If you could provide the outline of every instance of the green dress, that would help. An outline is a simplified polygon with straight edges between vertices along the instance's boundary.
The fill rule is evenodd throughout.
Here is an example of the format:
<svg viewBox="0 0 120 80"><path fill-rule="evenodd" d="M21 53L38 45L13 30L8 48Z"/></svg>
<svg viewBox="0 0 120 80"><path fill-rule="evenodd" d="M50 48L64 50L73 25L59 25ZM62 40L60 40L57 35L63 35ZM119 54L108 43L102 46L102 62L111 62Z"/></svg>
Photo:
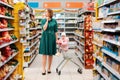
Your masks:
<svg viewBox="0 0 120 80"><path fill-rule="evenodd" d="M46 19L44 19L41 21L42 29L42 35L40 40L40 44L39 53L45 55L50 55L51 56L56 54L56 35L55 34L58 30L57 21L55 19L51 19L48 23L48 26L46 30L43 30L43 27L46 22Z"/></svg>

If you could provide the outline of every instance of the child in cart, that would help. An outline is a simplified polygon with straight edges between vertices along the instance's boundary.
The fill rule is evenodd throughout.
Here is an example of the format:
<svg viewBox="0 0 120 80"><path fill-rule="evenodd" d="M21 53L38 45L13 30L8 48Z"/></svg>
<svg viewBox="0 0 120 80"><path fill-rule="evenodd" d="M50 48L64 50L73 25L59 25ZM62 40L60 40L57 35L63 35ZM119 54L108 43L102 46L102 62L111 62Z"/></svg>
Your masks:
<svg viewBox="0 0 120 80"><path fill-rule="evenodd" d="M59 56L61 51L61 50L66 51L68 50L68 45L69 39L70 38L66 37L66 33L64 32L62 32L61 37L57 42L59 48L57 54L55 55Z"/></svg>

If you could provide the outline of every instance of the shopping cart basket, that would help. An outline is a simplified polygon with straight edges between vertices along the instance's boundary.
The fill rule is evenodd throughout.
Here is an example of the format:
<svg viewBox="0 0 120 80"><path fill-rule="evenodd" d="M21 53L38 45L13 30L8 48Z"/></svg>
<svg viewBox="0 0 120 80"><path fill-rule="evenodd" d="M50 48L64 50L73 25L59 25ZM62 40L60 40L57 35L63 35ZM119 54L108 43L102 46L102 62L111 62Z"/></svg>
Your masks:
<svg viewBox="0 0 120 80"><path fill-rule="evenodd" d="M75 57L71 57L70 58L68 51L70 49L66 50L61 49L63 48L58 47L58 51L63 55L63 59L59 64L56 69L56 73L57 71L58 75L61 75L61 71L65 66L65 64L66 66L68 62L72 62L73 63L77 66L78 66L78 68L77 72L81 74L82 74L82 67L81 69L80 65L79 65L74 61L71 59ZM74 56L76 57L78 56ZM64 64L63 65L63 63L64 63Z"/></svg>

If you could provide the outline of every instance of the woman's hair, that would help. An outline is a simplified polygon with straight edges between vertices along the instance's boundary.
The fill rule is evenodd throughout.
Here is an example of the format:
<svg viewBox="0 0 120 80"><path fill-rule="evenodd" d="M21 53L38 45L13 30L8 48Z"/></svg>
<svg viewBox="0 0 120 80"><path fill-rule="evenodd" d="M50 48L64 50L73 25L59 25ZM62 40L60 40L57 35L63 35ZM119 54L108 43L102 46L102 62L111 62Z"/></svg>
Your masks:
<svg viewBox="0 0 120 80"><path fill-rule="evenodd" d="M48 11L50 19L51 18L53 17L53 10L48 8L49 9L45 9Z"/></svg>

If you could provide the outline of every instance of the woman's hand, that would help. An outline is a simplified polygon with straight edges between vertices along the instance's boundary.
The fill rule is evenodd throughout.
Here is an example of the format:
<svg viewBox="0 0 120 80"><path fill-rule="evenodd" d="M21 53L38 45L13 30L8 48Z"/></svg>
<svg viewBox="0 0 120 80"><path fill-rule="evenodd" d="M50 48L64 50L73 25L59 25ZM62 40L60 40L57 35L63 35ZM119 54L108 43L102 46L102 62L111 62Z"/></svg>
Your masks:
<svg viewBox="0 0 120 80"><path fill-rule="evenodd" d="M46 17L46 20L49 21L49 17Z"/></svg>
<svg viewBox="0 0 120 80"><path fill-rule="evenodd" d="M49 21L52 19L50 17L46 17L46 20Z"/></svg>

